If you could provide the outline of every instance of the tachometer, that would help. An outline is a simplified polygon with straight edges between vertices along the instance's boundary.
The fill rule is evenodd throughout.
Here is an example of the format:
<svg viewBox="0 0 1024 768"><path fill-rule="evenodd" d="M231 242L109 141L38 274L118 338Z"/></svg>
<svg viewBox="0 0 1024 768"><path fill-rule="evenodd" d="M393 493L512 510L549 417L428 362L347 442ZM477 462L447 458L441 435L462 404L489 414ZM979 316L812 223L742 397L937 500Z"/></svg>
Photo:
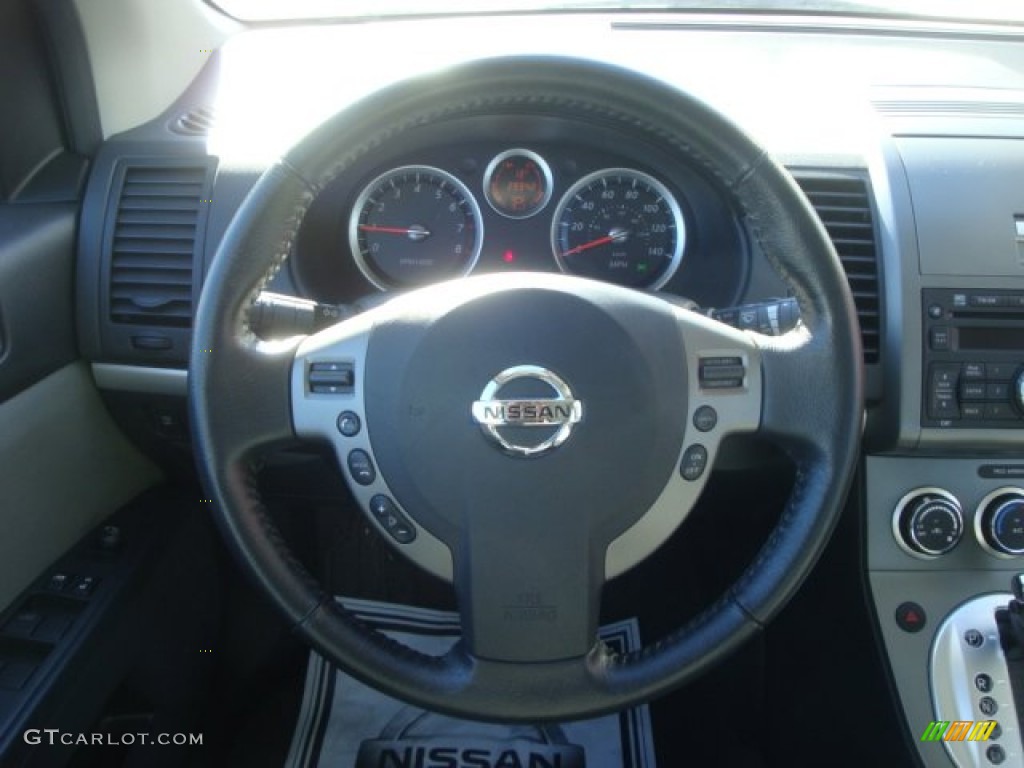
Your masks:
<svg viewBox="0 0 1024 768"><path fill-rule="evenodd" d="M616 168L598 171L582 178L565 193L556 209L551 232L552 247L559 266L565 272L633 287L660 288L672 277L682 260L686 235L685 221L677 201L663 184L648 174L636 170Z"/></svg>
<svg viewBox="0 0 1024 768"><path fill-rule="evenodd" d="M404 166L386 172L368 184L354 204L349 223L349 240L353 255L366 278L380 289L409 287L465 275L472 269L479 256L483 238L483 228L479 206L467 187L450 173L427 166Z"/></svg>

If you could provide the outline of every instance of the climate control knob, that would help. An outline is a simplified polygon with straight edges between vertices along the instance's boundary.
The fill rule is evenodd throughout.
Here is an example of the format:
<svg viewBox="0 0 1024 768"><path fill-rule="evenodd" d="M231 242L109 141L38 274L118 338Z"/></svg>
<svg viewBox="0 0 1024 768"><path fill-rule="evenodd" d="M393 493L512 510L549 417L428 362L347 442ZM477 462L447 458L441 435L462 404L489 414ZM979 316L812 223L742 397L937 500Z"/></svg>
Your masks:
<svg viewBox="0 0 1024 768"><path fill-rule="evenodd" d="M1024 413L1024 370L1020 370L1015 377L1012 383L1012 393L1011 395L1015 403L1022 413Z"/></svg>
<svg viewBox="0 0 1024 768"><path fill-rule="evenodd" d="M995 556L1006 558L1015 557L1024 555L1024 490L1013 487L1004 487L989 494L980 502L975 518L975 532L981 546Z"/></svg>
<svg viewBox="0 0 1024 768"><path fill-rule="evenodd" d="M895 538L902 549L913 556L928 559L938 557L952 551L962 539L964 524L963 512L957 498L948 492L937 488L921 488L910 492L901 499L894 510L892 525Z"/></svg>

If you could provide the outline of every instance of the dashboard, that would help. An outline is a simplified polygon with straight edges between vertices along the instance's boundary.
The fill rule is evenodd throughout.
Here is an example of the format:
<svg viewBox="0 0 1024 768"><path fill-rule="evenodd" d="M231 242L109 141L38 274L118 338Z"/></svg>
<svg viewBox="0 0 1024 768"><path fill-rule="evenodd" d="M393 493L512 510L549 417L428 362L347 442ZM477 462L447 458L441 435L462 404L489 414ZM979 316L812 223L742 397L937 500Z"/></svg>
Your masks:
<svg viewBox="0 0 1024 768"><path fill-rule="evenodd" d="M1021 569L1020 515L1024 515L1024 358L1019 340L1024 333L1024 39L1018 31L906 22L883 31L866 21L712 17L684 20L652 14L624 18L584 14L554 17L542 35L527 17L508 18L500 41L488 34L492 20L472 19L251 31L229 42L166 110L147 123L110 137L93 164L80 230L78 304L81 346L99 384L153 439L183 442L187 431L183 403L191 320L206 271L239 205L273 157L327 116L393 80L460 60L519 52L592 56L592 50L695 94L731 116L789 168L828 231L849 277L861 324L867 392L862 473L865 582L911 742L935 720L982 720L994 703L1004 718L1000 747L1011 764L1024 754L1006 674L998 659L958 644L968 630L980 632L986 653L999 641L994 626L979 624L978 599L1006 601L1010 575ZM453 277L508 271L565 272L649 290L708 309L749 308L745 327L757 331L765 303L784 298L785 290L727 192L700 164L619 126L546 107L494 112L425 127L357 158L324 188L311 191L310 208L269 290L303 301L347 305ZM917 745L926 766L991 764L990 753L970 745ZM407 45L406 58L381 60L383 45ZM993 692L972 688L979 673L1002 680ZM196 118L215 105L218 119L195 128Z"/></svg>

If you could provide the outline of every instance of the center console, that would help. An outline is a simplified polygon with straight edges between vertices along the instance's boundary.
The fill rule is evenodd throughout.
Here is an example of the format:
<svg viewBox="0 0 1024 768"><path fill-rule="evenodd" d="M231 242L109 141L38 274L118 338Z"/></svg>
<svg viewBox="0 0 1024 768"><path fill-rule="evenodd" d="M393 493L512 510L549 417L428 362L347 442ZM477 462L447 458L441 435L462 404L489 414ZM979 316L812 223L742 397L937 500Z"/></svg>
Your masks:
<svg viewBox="0 0 1024 768"><path fill-rule="evenodd" d="M987 459L875 456L867 458L869 581L878 621L910 733L926 766L1021 765L1024 755L1011 688L996 625L996 610L1009 604L1011 578L1024 569L1024 559L1019 553L1024 524L1018 517L1024 509L1024 480L1013 486L1006 476L1024 472L1024 456L1016 463ZM933 722L982 722L991 720L1000 723L996 737L984 742L932 740L924 739Z"/></svg>
<svg viewBox="0 0 1024 768"><path fill-rule="evenodd" d="M885 445L869 445L865 462L867 567L870 596L911 742L925 767L1024 765L1024 749L1014 692L1015 661L1008 662L1006 628L997 621L1014 599L1010 582L1024 570L1024 185L1023 125L1001 123L1000 128L1014 137L966 138L949 125L932 135L918 130L895 138L883 170L889 182L880 200L881 217L894 225L884 263L888 308L885 339L887 424L892 438Z"/></svg>

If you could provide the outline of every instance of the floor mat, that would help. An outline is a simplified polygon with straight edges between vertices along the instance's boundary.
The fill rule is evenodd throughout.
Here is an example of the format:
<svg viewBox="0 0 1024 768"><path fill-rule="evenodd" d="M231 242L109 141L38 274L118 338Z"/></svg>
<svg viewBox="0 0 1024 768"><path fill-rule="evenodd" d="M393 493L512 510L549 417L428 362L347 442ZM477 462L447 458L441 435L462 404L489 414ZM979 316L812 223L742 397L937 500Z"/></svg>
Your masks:
<svg viewBox="0 0 1024 768"><path fill-rule="evenodd" d="M313 651L308 664L303 703L285 768L547 768L657 768L649 710L646 706L588 721L542 726L500 726L458 720L418 709L373 690L340 671ZM339 601L364 621L417 650L436 655L444 653L459 637L458 614L393 604L345 598ZM601 638L617 651L626 652L640 648L639 626L635 618L601 627Z"/></svg>

